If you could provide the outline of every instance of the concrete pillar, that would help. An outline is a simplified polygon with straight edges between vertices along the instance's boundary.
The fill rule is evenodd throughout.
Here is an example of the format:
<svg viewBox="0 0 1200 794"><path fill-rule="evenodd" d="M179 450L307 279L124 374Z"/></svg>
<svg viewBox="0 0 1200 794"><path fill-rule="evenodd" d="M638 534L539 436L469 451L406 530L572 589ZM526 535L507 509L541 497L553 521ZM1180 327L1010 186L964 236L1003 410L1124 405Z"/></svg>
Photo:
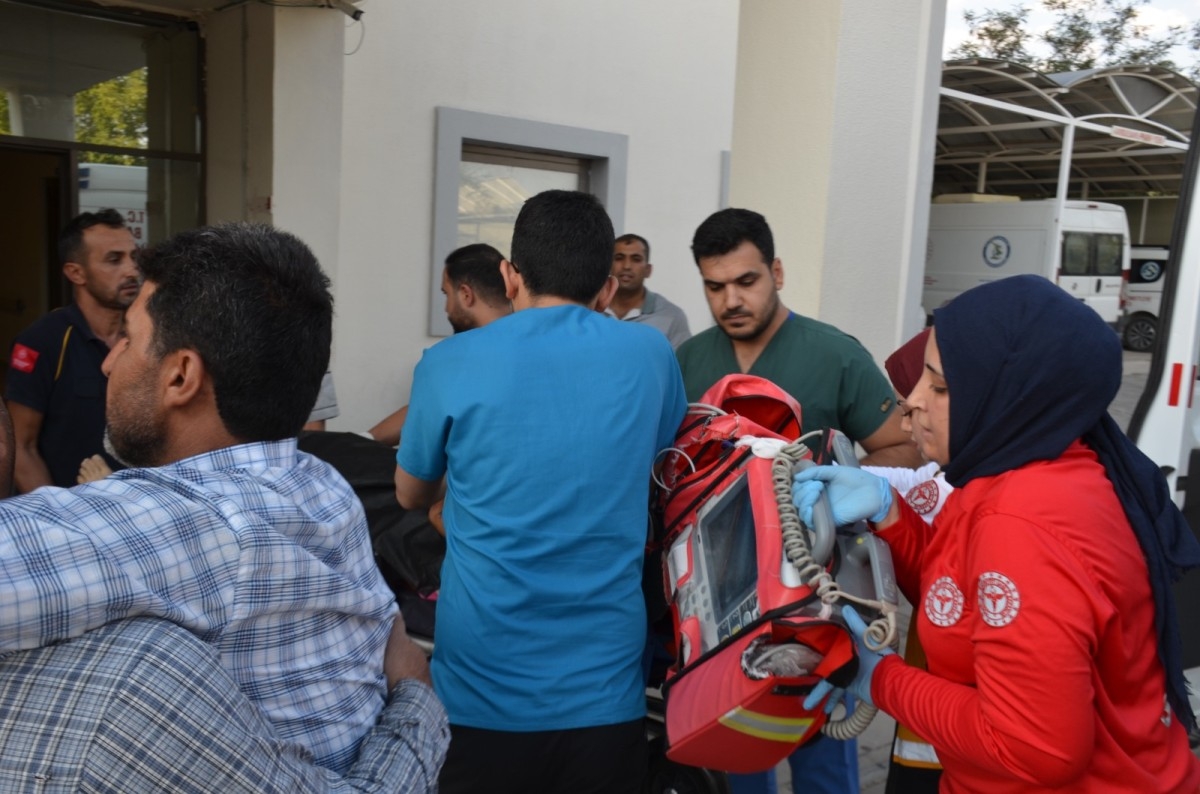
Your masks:
<svg viewBox="0 0 1200 794"><path fill-rule="evenodd" d="M206 24L207 137L207 220L211 223L236 220L270 222L273 163L272 143L274 98L273 93L276 8L259 4L243 4L214 14Z"/></svg>
<svg viewBox="0 0 1200 794"><path fill-rule="evenodd" d="M827 321L858 337L880 361L924 323L920 305L946 0L881 3L870 0L826 0L804 3L787 0L741 0L729 203L763 212L771 224L785 272L784 301L792 310Z"/></svg>
<svg viewBox="0 0 1200 794"><path fill-rule="evenodd" d="M330 277L335 277L340 205L342 92L344 67L344 16L336 9L305 7L292 8L247 4L213 15L206 32L208 75L208 221L247 220L270 223L295 233L313 249Z"/></svg>

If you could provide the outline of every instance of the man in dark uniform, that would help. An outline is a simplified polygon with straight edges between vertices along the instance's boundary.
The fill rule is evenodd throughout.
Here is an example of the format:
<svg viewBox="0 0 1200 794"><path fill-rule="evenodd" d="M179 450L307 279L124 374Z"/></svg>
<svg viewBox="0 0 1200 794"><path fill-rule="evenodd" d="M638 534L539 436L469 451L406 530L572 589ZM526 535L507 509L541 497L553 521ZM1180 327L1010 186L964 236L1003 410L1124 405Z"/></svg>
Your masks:
<svg viewBox="0 0 1200 794"><path fill-rule="evenodd" d="M74 485L83 460L103 450L106 380L100 366L121 333L124 313L139 292L139 274L134 259L135 241L119 213L112 209L78 215L59 235L59 252L64 275L73 284L73 302L40 318L18 336L12 347L5 398L14 428L16 457L15 486L23 494L47 483L67 487Z"/></svg>

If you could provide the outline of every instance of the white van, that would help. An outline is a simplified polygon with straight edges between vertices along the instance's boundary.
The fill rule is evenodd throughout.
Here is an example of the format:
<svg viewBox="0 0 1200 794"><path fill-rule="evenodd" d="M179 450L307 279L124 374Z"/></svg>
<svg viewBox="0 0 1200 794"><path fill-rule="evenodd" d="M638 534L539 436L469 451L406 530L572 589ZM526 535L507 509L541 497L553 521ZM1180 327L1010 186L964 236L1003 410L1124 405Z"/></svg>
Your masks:
<svg viewBox="0 0 1200 794"><path fill-rule="evenodd" d="M1096 310L1109 323L1116 324L1120 317L1120 296L1123 272L1128 269L1130 245L1127 220L1123 207L1105 203L1073 200L1065 202L1060 230L1056 224L1057 202L1053 200L1020 201L1013 197L970 194L937 197L931 207L924 285L923 305L927 314L973 286L1014 275L1033 274L1049 278Z"/></svg>
<svg viewBox="0 0 1200 794"><path fill-rule="evenodd" d="M79 212L93 212L107 208L117 209L121 214L139 246L146 242L147 220L146 206L147 172L146 166L131 166L101 163L80 163L78 168L79 180Z"/></svg>
<svg viewBox="0 0 1200 794"><path fill-rule="evenodd" d="M1131 262L1127 278L1122 287L1121 299L1122 315L1120 326L1123 345L1128 350L1142 352L1150 350L1157 335L1161 300L1169 250L1167 246L1147 245L1131 247Z"/></svg>

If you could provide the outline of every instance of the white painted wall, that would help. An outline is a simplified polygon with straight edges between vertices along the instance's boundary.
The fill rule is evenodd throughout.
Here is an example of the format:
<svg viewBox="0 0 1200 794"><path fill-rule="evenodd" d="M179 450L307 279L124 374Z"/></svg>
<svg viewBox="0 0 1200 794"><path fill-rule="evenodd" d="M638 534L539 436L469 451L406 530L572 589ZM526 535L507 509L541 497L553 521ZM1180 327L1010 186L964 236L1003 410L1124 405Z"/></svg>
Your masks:
<svg viewBox="0 0 1200 794"><path fill-rule="evenodd" d="M771 225L785 273L784 302L795 311L829 322L858 338L880 362L924 322L919 309L930 186L945 0L881 3L871 0L806 3L742 0L730 203L763 212Z"/></svg>
<svg viewBox="0 0 1200 794"><path fill-rule="evenodd" d="M695 331L711 323L689 247L693 229L719 205L721 151L731 147L738 5L736 0L574 0L569 3L531 3L526 0L393 0L365 5L365 34L357 51L345 59L340 243L336 269L335 376L342 415L329 424L332 429L363 429L408 400L412 370L424 349L438 340L426 335L430 283L435 107L440 105L629 135L629 167L624 227L650 239L655 270L649 285L685 308ZM361 29L351 24L345 34L347 52L359 45Z"/></svg>
<svg viewBox="0 0 1200 794"><path fill-rule="evenodd" d="M344 85L344 15L333 9L276 7L274 80L273 167L271 212L274 224L302 238L310 246L334 284L335 294L339 275L342 130L341 115Z"/></svg>
<svg viewBox="0 0 1200 794"><path fill-rule="evenodd" d="M839 34L830 177L828 186L820 318L857 336L880 362L924 325L921 300L931 187L946 0L913 0L903 3L879 3L874 0L843 0Z"/></svg>
<svg viewBox="0 0 1200 794"><path fill-rule="evenodd" d="M224 10L206 21L208 103L208 222L249 220L273 224L298 235L311 247L331 278L336 281L340 219L342 110L345 17L333 8L286 8L249 4Z"/></svg>

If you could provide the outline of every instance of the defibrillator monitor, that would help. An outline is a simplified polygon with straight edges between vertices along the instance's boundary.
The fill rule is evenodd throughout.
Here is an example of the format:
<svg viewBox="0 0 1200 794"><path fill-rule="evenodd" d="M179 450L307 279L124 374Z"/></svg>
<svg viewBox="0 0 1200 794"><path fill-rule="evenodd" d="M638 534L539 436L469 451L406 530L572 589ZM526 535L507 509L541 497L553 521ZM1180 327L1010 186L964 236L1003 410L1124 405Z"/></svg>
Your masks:
<svg viewBox="0 0 1200 794"><path fill-rule="evenodd" d="M746 477L744 472L732 485L698 511L694 525L680 535L672 545L668 559L669 574L678 591L679 616L691 643L699 643L699 653L706 653L759 617L757 586L759 576L754 518Z"/></svg>

